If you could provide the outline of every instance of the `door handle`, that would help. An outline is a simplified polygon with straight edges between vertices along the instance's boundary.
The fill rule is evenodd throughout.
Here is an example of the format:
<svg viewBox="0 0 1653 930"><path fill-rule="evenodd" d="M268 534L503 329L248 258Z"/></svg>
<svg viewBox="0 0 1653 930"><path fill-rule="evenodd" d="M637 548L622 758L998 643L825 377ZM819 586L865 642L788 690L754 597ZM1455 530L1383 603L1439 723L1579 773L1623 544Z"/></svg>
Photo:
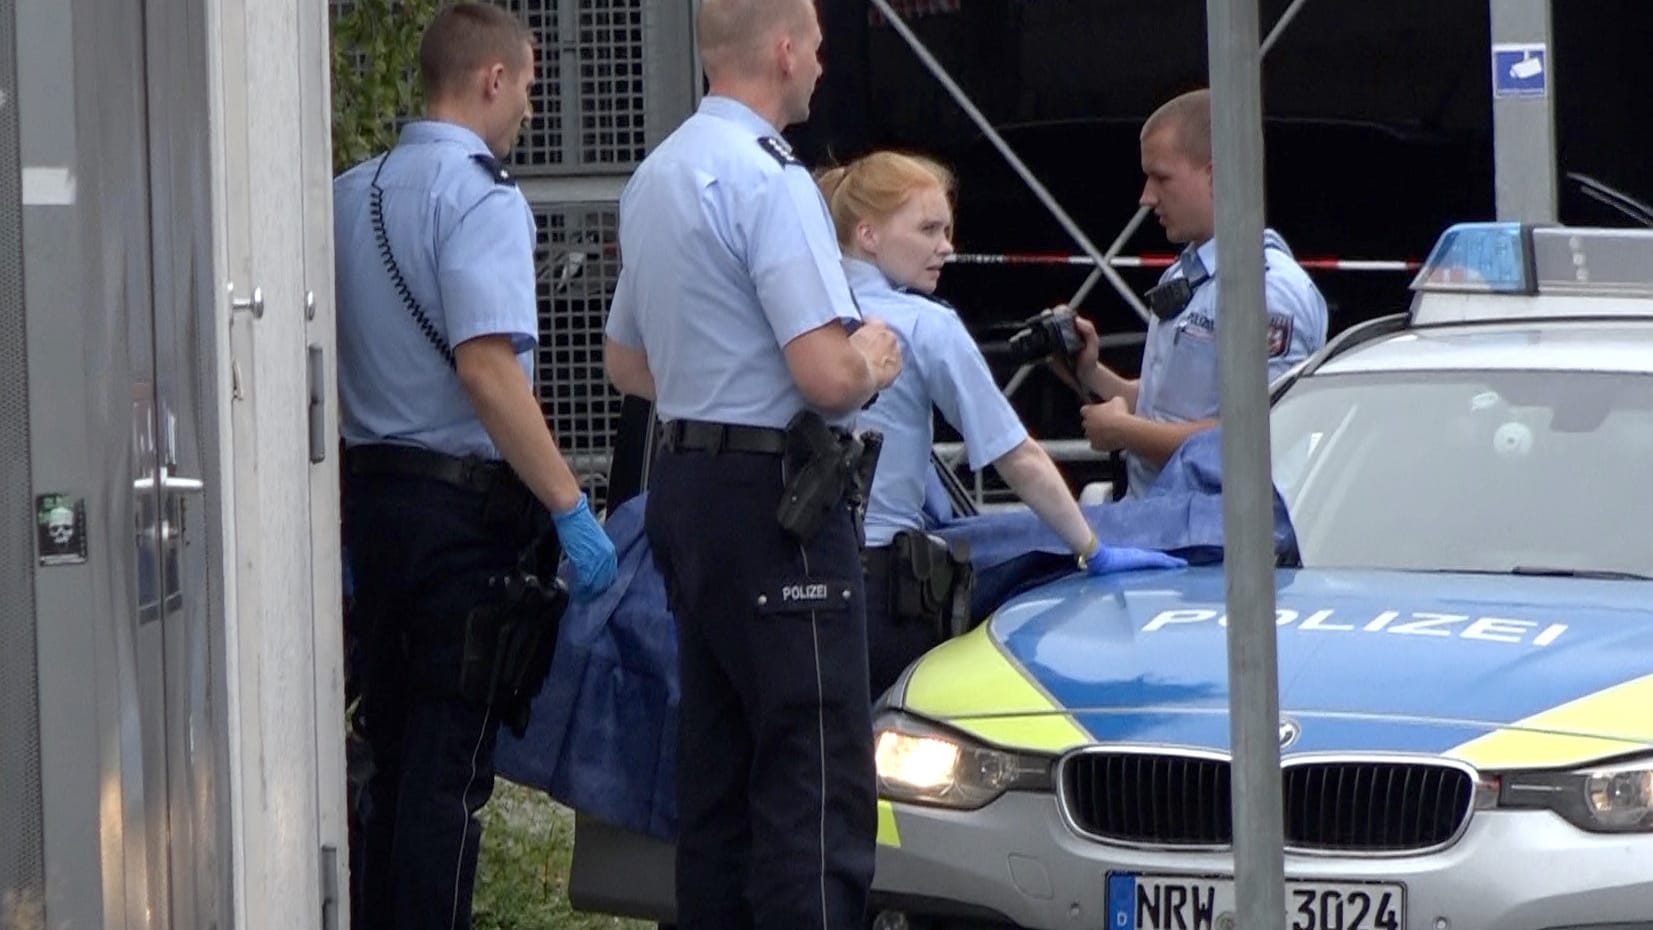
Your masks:
<svg viewBox="0 0 1653 930"><path fill-rule="evenodd" d="M308 424L309 460L312 464L325 461L327 454L327 440L325 428L325 412L326 384L323 347L311 344L307 348Z"/></svg>
<svg viewBox="0 0 1653 930"><path fill-rule="evenodd" d="M168 492L183 493L198 493L204 490L203 480L172 475L164 463L159 469L159 481L161 490ZM133 487L135 491L150 491L156 488L156 477L146 476L134 480Z"/></svg>
<svg viewBox="0 0 1653 930"><path fill-rule="evenodd" d="M235 297L235 284L229 283L228 290L232 315L236 312L249 312L255 320L262 318L264 311L264 301L261 287L254 287L250 297L240 298Z"/></svg>
<svg viewBox="0 0 1653 930"><path fill-rule="evenodd" d="M162 544L171 544L181 536L183 529L183 512L182 503L176 495L201 493L204 489L204 482L198 479L172 475L166 463L159 466L159 483L163 492L170 495L160 503L159 535ZM151 475L133 480L134 492L151 492L156 486L156 478ZM177 506L177 523L169 518L173 505Z"/></svg>

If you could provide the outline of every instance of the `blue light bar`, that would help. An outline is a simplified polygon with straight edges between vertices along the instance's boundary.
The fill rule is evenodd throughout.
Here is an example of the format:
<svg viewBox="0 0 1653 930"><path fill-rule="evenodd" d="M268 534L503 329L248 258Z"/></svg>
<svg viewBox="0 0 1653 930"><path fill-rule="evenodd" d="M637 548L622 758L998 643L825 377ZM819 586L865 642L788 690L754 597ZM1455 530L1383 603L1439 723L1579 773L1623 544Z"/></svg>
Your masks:
<svg viewBox="0 0 1653 930"><path fill-rule="evenodd" d="M1529 240L1520 223L1463 223L1451 226L1440 237L1411 286L1414 291L1522 294L1534 293L1530 256L1526 253Z"/></svg>

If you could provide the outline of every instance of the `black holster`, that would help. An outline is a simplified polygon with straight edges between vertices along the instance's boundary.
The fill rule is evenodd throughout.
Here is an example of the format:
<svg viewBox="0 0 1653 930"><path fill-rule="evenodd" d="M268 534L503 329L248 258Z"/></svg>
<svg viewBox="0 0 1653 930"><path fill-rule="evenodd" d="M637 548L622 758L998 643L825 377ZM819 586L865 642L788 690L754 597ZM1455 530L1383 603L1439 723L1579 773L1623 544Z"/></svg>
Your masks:
<svg viewBox="0 0 1653 930"><path fill-rule="evenodd" d="M853 506L859 506L869 488L882 440L880 433L868 432L866 443L846 432L829 428L819 413L805 410L795 415L786 428L786 449L783 459L783 490L776 514L778 525L801 542L808 542L819 530L826 517L836 508L848 502Z"/></svg>
<svg viewBox="0 0 1653 930"><path fill-rule="evenodd" d="M561 555L553 534L548 534L527 550L512 573L490 579L490 586L499 592L499 601L472 609L466 618L464 649L460 671L460 693L471 703L492 708L519 739L526 730L532 703L549 673L562 617L569 603L567 588L555 573L556 559Z"/></svg>
<svg viewBox="0 0 1653 930"><path fill-rule="evenodd" d="M929 623L934 627L938 641L962 635L972 627L970 608L975 578L966 543L960 542L950 545L938 538L917 531L904 531L895 535L891 546L890 579L891 615L897 619Z"/></svg>

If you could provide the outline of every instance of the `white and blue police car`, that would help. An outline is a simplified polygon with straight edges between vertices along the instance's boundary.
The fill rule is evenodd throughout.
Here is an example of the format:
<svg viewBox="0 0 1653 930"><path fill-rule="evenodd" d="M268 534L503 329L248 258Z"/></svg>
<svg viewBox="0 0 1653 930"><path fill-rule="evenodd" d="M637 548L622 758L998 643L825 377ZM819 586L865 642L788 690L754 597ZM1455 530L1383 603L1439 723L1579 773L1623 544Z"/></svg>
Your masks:
<svg viewBox="0 0 1653 930"><path fill-rule="evenodd" d="M1448 229L1417 277L1410 312L1354 327L1276 385L1271 424L1275 484L1291 513L1298 551L1276 574L1287 912L1290 930L1653 930L1653 495L1640 481L1653 477L1653 232L1480 224ZM1235 905L1223 571L1220 565L1060 579L1009 600L984 624L922 657L884 700L875 726L880 799L876 890L884 926L1233 930Z"/></svg>

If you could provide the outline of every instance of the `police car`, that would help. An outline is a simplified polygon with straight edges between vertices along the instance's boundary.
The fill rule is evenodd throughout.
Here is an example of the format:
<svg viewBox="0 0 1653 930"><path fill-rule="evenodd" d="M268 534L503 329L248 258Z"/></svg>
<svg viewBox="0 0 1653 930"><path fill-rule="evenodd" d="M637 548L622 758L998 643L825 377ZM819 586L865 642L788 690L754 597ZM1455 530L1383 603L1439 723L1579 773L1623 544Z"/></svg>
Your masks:
<svg viewBox="0 0 1653 930"><path fill-rule="evenodd" d="M1477 224L1448 229L1416 280L1410 312L1354 327L1277 384L1271 421L1275 482L1291 514L1299 550L1279 567L1276 583L1288 924L1294 930L1506 930L1653 927L1653 495L1642 482L1653 475L1653 232ZM1235 906L1223 569L1209 566L1057 580L1005 603L987 623L923 656L885 698L875 721L880 798L876 890L883 926L1232 930Z"/></svg>

